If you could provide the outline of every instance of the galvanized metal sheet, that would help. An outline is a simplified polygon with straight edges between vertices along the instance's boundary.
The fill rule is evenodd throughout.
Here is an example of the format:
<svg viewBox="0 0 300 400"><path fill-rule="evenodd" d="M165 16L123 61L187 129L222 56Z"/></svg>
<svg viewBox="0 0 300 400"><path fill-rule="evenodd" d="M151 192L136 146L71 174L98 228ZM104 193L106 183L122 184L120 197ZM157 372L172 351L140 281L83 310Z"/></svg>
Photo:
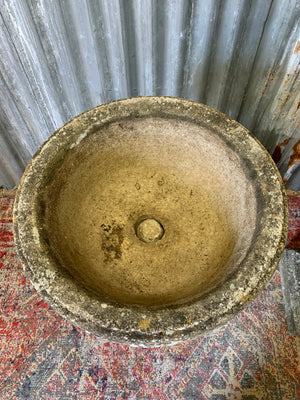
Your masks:
<svg viewBox="0 0 300 400"><path fill-rule="evenodd" d="M163 95L183 97L208 104L238 120L256 135L274 156L289 188L296 190L300 188L300 146L298 142L300 135L299 109L300 17L300 0L209 0L59 0L0 0L0 183L9 187L17 185L24 168L41 143L62 124L74 116L101 103L116 99L140 95Z"/></svg>

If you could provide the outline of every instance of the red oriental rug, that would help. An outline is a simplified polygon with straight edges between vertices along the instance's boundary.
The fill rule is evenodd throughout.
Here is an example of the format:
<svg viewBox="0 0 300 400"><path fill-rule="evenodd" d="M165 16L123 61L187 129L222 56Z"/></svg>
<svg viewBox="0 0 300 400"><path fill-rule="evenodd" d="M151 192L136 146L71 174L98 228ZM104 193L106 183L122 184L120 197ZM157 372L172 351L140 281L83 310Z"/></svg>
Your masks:
<svg viewBox="0 0 300 400"><path fill-rule="evenodd" d="M74 326L59 315L39 296L24 274L15 252L12 229L12 213L14 192L3 192L0 196L0 338L0 399L64 400L69 399L104 399L119 400L123 399L160 400L166 399L257 400L300 400L300 339L287 333L280 275L278 271L261 295L243 312L226 325L199 339L170 347L144 349L109 343L103 343L96 337ZM299 237L299 224L295 224L290 228L289 247L293 247L293 237Z"/></svg>

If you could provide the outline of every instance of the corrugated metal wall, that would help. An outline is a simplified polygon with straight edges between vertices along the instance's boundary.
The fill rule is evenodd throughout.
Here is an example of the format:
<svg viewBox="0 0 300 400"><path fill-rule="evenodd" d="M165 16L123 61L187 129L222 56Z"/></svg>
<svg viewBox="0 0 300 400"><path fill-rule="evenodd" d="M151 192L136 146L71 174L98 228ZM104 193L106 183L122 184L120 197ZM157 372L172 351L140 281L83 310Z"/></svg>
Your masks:
<svg viewBox="0 0 300 400"><path fill-rule="evenodd" d="M226 113L243 124L254 133L274 156L282 173L288 181L286 186L299 190L300 158L300 123L296 113L300 106L300 86L299 73L300 51L300 0L65 0L0 0L0 144L1 148L0 169L0 184L11 187L17 184L26 165L35 151L48 136L70 118L101 103L116 99L140 95L163 95L183 97L205 103Z"/></svg>

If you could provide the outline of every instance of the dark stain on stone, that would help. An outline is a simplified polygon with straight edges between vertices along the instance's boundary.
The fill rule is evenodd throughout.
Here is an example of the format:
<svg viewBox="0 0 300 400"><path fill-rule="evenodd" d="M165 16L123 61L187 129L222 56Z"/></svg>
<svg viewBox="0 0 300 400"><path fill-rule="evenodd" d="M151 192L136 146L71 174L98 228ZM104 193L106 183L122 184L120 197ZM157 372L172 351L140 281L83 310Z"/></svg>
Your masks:
<svg viewBox="0 0 300 400"><path fill-rule="evenodd" d="M101 247L104 253L104 262L110 262L116 259L120 259L122 255L122 244L124 239L123 228L119 226L114 226L103 224L100 226L103 230L102 246Z"/></svg>
<svg viewBox="0 0 300 400"><path fill-rule="evenodd" d="M39 204L39 215L41 215L41 217L45 217L46 211L46 203L44 199L40 199L38 206Z"/></svg>

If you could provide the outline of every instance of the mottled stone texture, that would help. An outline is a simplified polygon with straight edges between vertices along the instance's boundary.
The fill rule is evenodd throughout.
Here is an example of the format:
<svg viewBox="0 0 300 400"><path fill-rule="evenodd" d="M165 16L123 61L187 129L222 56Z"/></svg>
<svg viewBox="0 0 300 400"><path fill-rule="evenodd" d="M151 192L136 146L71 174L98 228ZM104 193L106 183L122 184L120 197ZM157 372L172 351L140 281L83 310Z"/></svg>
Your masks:
<svg viewBox="0 0 300 400"><path fill-rule="evenodd" d="M260 293L275 271L286 242L288 214L285 193L280 175L268 152L244 127L223 114L204 105L182 99L162 97L143 97L122 100L99 106L80 115L59 129L39 150L25 171L17 193L14 211L15 238L19 255L27 275L40 293L55 309L75 323L107 340L141 346L172 344L197 337L225 323L245 307ZM142 242L135 236L134 224L142 216L158 219L164 228L163 238L153 243Z"/></svg>

